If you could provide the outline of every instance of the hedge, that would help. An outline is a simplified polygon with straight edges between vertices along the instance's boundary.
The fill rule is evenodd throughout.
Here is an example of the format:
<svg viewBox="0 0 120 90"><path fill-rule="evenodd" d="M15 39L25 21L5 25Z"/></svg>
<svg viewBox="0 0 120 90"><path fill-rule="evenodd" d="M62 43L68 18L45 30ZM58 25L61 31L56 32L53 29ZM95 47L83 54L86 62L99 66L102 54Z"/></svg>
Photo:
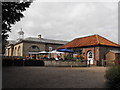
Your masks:
<svg viewBox="0 0 120 90"><path fill-rule="evenodd" d="M17 59L11 60L13 59L3 59L2 62L2 66L44 66L44 61L42 60L27 60Z"/></svg>
<svg viewBox="0 0 120 90"><path fill-rule="evenodd" d="M106 72L105 76L107 80L107 83L108 87L113 88L120 88L120 65L115 66L111 67L110 67Z"/></svg>

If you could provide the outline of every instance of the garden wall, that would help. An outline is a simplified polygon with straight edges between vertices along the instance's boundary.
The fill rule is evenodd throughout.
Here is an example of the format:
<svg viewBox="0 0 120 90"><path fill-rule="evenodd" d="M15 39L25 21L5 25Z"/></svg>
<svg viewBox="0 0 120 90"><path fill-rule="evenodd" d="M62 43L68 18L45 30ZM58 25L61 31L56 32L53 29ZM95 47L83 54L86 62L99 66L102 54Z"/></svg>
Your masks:
<svg viewBox="0 0 120 90"><path fill-rule="evenodd" d="M45 61L44 62L45 66L54 66L52 67L57 66L61 67L60 66L62 67L63 66L67 66L72 67L70 66L78 67L83 66L87 66L86 62L82 62L78 61L80 62L72 61L56 61L48 60L50 61L47 60Z"/></svg>
<svg viewBox="0 0 120 90"><path fill-rule="evenodd" d="M2 60L2 66L54 66L52 67L57 66L69 66L69 67L73 66L76 67L74 66L78 67L83 66L87 66L86 61L82 62L80 61L76 61L62 60L57 61L53 60L34 60L36 59L33 60L29 59L29 60L21 58L16 57L18 58L14 57L3 57Z"/></svg>

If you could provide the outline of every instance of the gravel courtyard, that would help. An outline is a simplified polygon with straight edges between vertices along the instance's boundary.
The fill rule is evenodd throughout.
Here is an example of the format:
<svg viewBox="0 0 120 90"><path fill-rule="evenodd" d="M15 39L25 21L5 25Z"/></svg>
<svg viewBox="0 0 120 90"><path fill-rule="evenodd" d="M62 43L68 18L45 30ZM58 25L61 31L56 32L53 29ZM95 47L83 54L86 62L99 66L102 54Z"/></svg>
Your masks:
<svg viewBox="0 0 120 90"><path fill-rule="evenodd" d="M3 88L105 88L105 81L106 81L104 77L105 73L106 67L71 67L73 68L69 67L3 67Z"/></svg>

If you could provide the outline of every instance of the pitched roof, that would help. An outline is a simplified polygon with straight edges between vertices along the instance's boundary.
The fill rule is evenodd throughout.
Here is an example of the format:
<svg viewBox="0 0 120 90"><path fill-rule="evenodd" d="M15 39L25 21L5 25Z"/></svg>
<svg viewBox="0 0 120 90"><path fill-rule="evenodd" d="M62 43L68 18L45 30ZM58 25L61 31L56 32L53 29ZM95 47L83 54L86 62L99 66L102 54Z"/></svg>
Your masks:
<svg viewBox="0 0 120 90"><path fill-rule="evenodd" d="M93 35L89 36L80 38L77 38L75 39L70 42L69 42L61 47L59 48L68 48L79 47L90 46L103 45L109 46L120 47L120 45L117 44L112 42L112 41L109 40L99 35Z"/></svg>
<svg viewBox="0 0 120 90"><path fill-rule="evenodd" d="M17 43L24 42L22 41L27 42L33 42L44 43L57 44L64 44L68 43L68 41L56 40L49 39L41 38L29 37L27 38L26 38L17 42Z"/></svg>
<svg viewBox="0 0 120 90"><path fill-rule="evenodd" d="M120 53L120 51L118 50L110 50L110 52L116 53Z"/></svg>
<svg viewBox="0 0 120 90"><path fill-rule="evenodd" d="M11 45L16 43L16 41L14 40L9 40L8 43L8 45Z"/></svg>

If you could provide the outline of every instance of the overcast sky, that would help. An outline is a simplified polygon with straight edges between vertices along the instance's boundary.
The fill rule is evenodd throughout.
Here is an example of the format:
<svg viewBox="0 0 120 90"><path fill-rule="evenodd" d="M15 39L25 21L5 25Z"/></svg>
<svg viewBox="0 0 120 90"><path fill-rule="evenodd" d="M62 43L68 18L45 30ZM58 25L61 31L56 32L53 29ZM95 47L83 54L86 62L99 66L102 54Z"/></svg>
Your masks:
<svg viewBox="0 0 120 90"><path fill-rule="evenodd" d="M18 38L18 30L19 32L21 27L25 33L25 38L28 37L37 37L38 34L41 34L44 38L60 40L67 40L69 41L79 37L81 37L96 34L103 36L112 41L118 43L118 3L116 2L42 2L34 1L31 5L24 13L25 17L18 22L14 25L12 27L12 31L9 38L10 39L14 40Z"/></svg>

